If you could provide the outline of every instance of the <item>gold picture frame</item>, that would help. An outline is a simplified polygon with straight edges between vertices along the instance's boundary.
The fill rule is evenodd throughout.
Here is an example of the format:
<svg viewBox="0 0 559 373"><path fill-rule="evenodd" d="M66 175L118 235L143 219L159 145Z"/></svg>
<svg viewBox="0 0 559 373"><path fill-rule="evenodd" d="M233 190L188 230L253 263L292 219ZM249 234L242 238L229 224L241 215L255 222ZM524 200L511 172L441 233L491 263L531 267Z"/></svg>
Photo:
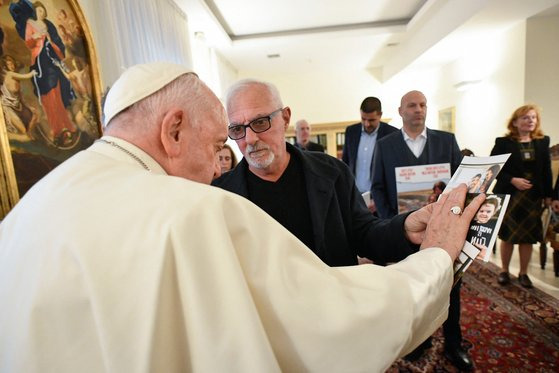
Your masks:
<svg viewBox="0 0 559 373"><path fill-rule="evenodd" d="M0 100L1 104L0 117L0 220L4 217L25 193L41 178L66 159L88 146L101 135L101 83L97 65L97 56L90 30L77 0L14 0L0 2Z"/></svg>
<svg viewBox="0 0 559 373"><path fill-rule="evenodd" d="M439 111L439 130L446 131L446 132L455 133L455 107L448 107L450 108L443 109Z"/></svg>

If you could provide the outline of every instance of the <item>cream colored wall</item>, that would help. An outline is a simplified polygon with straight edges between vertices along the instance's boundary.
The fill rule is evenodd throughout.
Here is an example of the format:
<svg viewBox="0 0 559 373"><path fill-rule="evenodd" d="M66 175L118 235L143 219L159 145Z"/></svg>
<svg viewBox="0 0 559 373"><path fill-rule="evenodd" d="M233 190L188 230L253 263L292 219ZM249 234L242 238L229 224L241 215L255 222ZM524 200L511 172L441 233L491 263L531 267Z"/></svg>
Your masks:
<svg viewBox="0 0 559 373"><path fill-rule="evenodd" d="M540 17L527 20L527 36L526 61L525 100L528 102L533 102L542 107L542 125L545 133L550 136L553 144L559 143L559 16L552 17Z"/></svg>
<svg viewBox="0 0 559 373"><path fill-rule="evenodd" d="M420 89L429 94L435 91L435 85L433 80L434 72L430 70L417 73L404 74L396 76L387 83L382 84L366 71L360 68L335 74L327 71L300 74L284 75L268 75L241 70L239 78L253 78L265 80L273 83L278 87L284 104L291 107L293 116L292 124L299 119L304 118L313 123L318 123L352 121L360 121L359 107L363 99L368 96L375 96L381 99L383 106L383 117L391 119L391 124L401 128L401 122L397 110L402 95L411 89Z"/></svg>
<svg viewBox="0 0 559 373"><path fill-rule="evenodd" d="M538 17L518 24L498 35L488 38L485 45L479 45L476 51L470 51L467 57L441 68L441 81L435 101L440 107L456 106L457 139L461 147L469 147L478 155L488 155L493 145L495 137L504 135L507 119L516 108L526 103L536 103L542 107L542 121L544 132L551 137L551 144L559 143L559 67L559 49L550 47L559 45L559 17ZM460 81L481 78L483 82L464 92L457 92L452 85Z"/></svg>
<svg viewBox="0 0 559 373"><path fill-rule="evenodd" d="M220 86L220 95L219 95L223 102L225 102L225 95L228 87L230 86L237 80L238 72L229 62L218 53L216 53L216 63L218 71L219 82Z"/></svg>
<svg viewBox="0 0 559 373"><path fill-rule="evenodd" d="M282 75L263 75L246 71L240 72L240 78L251 78L262 79L274 83L278 88L282 97L284 105L291 107L293 117L292 125L298 120L304 118L314 123L335 122L353 120L359 120L359 106L363 98L374 93L379 84L367 72L357 70L334 75L330 72L324 71L304 74Z"/></svg>
<svg viewBox="0 0 559 373"><path fill-rule="evenodd" d="M363 98L370 95L379 97L383 103L384 118L392 118L391 124L401 128L401 119L397 113L401 96L409 90L418 89L425 93L428 99L427 127L438 128L438 110L453 106L456 108L456 135L460 147L468 147L481 156L489 154L495 138L504 134L506 121L514 109L525 103L525 93L531 92L525 86L525 76L535 72L526 67L526 22L521 22L498 34L488 35L483 44L477 44L474 50L467 50L462 58L439 68L428 70L410 67L382 84L361 68L336 75L327 72L287 75L265 75L248 71L239 71L239 78L251 77L270 81L278 86L284 102L292 108L293 116L292 123L301 118L305 118L312 123L339 122L359 119L359 106ZM558 74L559 64L554 60L536 69L544 79L548 75ZM457 90L453 85L466 80L481 80L480 84L462 92ZM558 84L554 84L537 91L540 96L556 97ZM551 135L553 144L559 141L559 126L553 129L547 123L545 132ZM559 123L559 115L546 109L546 122ZM541 49L558 43L547 34ZM538 30L528 42L537 44L540 39ZM538 58L539 50L534 59Z"/></svg>
<svg viewBox="0 0 559 373"><path fill-rule="evenodd" d="M468 56L443 67L441 79L435 100L440 107L456 106L456 135L460 148L469 147L476 155L481 156L489 155L494 142L495 137L504 135L507 119L514 109L524 104L525 38L526 23L522 22L506 31L487 40L486 45L479 45L476 51L469 51ZM465 91L457 91L454 85L459 82L474 79L481 79L480 83Z"/></svg>

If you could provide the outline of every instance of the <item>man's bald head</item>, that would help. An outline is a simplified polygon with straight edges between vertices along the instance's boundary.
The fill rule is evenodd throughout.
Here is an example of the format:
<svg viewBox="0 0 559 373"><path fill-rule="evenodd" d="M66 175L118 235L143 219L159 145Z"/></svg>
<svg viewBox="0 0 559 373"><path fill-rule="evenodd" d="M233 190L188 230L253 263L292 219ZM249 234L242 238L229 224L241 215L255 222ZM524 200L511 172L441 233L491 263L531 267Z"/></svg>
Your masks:
<svg viewBox="0 0 559 373"><path fill-rule="evenodd" d="M427 101L425 96L421 91L413 90L402 96L401 103L399 109L399 113L402 118L404 130L409 134L420 132L424 129L427 109Z"/></svg>
<svg viewBox="0 0 559 373"><path fill-rule="evenodd" d="M404 106L404 102L405 103L412 99L417 98L422 98L426 103L426 98L424 94L420 91L416 90L412 90L403 95L401 99L401 107Z"/></svg>
<svg viewBox="0 0 559 373"><path fill-rule="evenodd" d="M295 130L296 134L296 139L297 143L303 146L305 146L310 142L311 128L310 124L305 119L301 119L296 122Z"/></svg>

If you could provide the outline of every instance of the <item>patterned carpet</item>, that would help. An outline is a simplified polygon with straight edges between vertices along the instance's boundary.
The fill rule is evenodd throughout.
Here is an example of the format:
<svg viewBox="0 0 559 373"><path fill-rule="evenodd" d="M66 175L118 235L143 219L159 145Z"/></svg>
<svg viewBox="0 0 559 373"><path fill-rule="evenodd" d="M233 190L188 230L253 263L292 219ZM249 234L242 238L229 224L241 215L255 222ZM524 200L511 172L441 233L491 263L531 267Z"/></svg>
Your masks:
<svg viewBox="0 0 559 373"><path fill-rule="evenodd" d="M521 287L513 276L513 283L502 288L497 282L498 267L491 263L474 263L465 274L461 297L462 303L461 324L464 338L463 345L470 353L475 363L477 372L559 372L559 300L537 289L528 290ZM434 335L432 348L420 359L413 364L400 359L387 371L392 373L399 372L458 372L443 355L444 342L441 328Z"/></svg>

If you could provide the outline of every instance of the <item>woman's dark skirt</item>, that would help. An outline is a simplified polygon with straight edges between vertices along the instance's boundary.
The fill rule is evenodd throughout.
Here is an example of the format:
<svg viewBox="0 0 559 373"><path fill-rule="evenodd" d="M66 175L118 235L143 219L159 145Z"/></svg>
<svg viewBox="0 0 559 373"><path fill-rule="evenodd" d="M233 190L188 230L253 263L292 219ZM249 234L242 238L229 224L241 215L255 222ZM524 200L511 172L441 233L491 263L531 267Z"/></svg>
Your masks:
<svg viewBox="0 0 559 373"><path fill-rule="evenodd" d="M542 241L542 224L541 220L542 208L542 198L538 196L536 192L532 190L518 191L512 196L500 230L498 235L501 240L514 244L525 243L529 243L533 244Z"/></svg>

